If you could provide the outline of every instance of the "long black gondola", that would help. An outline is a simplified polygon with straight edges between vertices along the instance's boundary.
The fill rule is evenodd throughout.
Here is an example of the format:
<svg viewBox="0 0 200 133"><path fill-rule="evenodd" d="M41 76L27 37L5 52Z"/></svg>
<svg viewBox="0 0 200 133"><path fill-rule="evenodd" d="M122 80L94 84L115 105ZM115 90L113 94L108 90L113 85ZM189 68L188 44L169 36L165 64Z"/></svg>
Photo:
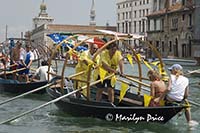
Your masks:
<svg viewBox="0 0 200 133"><path fill-rule="evenodd" d="M187 106L183 105L171 106L149 107L144 107L144 105L143 96L139 96L135 94L131 93L127 93L123 99L122 102L118 103L119 99L115 99L115 103L113 104L110 103L105 101L106 102L96 102L95 99L88 101L86 99L82 98L77 98L73 95L63 99L55 103L58 108L68 114L70 114L74 116L83 117L92 117L102 119L107 121L120 122L132 122L136 124L142 122L149 122L166 123L172 118L179 112ZM58 88L48 88L47 91L51 98L54 99L59 98L57 97L63 96L62 95ZM115 98L119 97L119 91L115 91Z"/></svg>
<svg viewBox="0 0 200 133"><path fill-rule="evenodd" d="M38 88L47 84L49 82L45 81L31 82L25 83L27 82L20 82L16 80L8 79L6 79L0 78L0 92L3 93L1 92L6 92L16 94L21 94L32 90ZM46 93L46 91L47 90L43 89L35 92L33 93L42 94Z"/></svg>

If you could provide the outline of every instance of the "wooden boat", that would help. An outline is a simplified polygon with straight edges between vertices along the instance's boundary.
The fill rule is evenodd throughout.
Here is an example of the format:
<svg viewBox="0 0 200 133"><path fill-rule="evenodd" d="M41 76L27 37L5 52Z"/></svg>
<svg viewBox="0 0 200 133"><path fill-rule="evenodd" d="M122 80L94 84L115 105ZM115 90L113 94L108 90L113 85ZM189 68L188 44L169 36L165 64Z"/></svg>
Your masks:
<svg viewBox="0 0 200 133"><path fill-rule="evenodd" d="M186 108L184 105L172 106L150 107L144 107L143 97L138 97L138 95L130 93L127 93L125 97L123 98L122 102L119 103L117 97L119 97L119 91L115 92L115 101L114 105L108 102L96 102L95 99L88 101L86 99L82 98L78 98L78 100L74 95L63 99L55 103L57 107L66 113L74 116L81 117L92 117L97 118L108 121L119 122L132 122L136 124L141 122L145 122L149 123L150 122L165 123L167 122L179 112L183 109ZM51 98L54 99L59 98L57 97L63 96L62 95L58 88L48 88L47 91Z"/></svg>
<svg viewBox="0 0 200 133"><path fill-rule="evenodd" d="M138 66L138 75L130 75L137 79L130 78L132 77L125 76L126 80L131 80L131 84L129 86L135 83L139 86L133 86L138 90L134 92L136 93L131 93L126 91L125 96L123 97L121 102L119 102L119 91L115 91L115 98L114 105L106 101L96 102L92 92L91 86L95 85L96 83L101 82L100 80L96 81L93 81L89 78L92 77L92 71L94 70L90 64L88 68L87 73L83 71L67 77L65 75L65 69L67 65L67 61L68 57L67 56L62 69L61 75L59 75L61 82L58 86L47 88L47 92L49 96L53 99L55 99L48 103L55 103L58 108L63 111L74 116L83 117L92 117L115 122L131 122L135 123L144 122L148 123L151 122L165 123L167 122L183 109L186 108L186 105L168 106L151 107L145 106L144 97L141 93L143 89L142 86L150 87L150 85L142 81L145 79L144 73L142 73L141 60L134 49L128 44L126 40L132 37L133 39L133 35L127 34L119 35L115 33L111 32L101 34L100 36L106 35L111 36L111 40L109 41L100 48L98 50L93 56L92 60L94 64L95 59L106 47L114 42L121 41L130 51L131 56L135 58L135 61ZM82 82L87 85L82 87L77 90L73 90L67 89L67 91L63 91L68 87L64 87L65 79L71 79L77 82ZM155 53L159 58L160 64L158 68L161 73L163 77L167 74L159 52L158 52L154 46L149 43L146 43ZM76 98L75 95L76 92L83 89L87 89L87 96L79 98ZM56 46L51 56L50 61L53 60L54 56L59 48L62 44L62 42ZM80 76L86 74L88 78L84 79L76 79L76 76ZM116 80L122 83L127 81L119 79L123 77L118 77ZM76 35L67 38L65 41L67 41L70 39L76 39ZM83 41L76 44L72 50L75 50L75 48L85 41ZM104 79L113 77L115 75L111 73L111 75L104 78ZM100 32L105 32L104 30ZM103 95L106 97L106 94Z"/></svg>
<svg viewBox="0 0 200 133"><path fill-rule="evenodd" d="M183 66L193 66L197 65L197 61L195 60L183 59L169 58L162 58L163 62L167 65L179 64ZM155 59L156 62L158 59Z"/></svg>
<svg viewBox="0 0 200 133"><path fill-rule="evenodd" d="M193 76L200 77L200 69L196 69L198 70L188 71L188 75L189 74Z"/></svg>
<svg viewBox="0 0 200 133"><path fill-rule="evenodd" d="M6 79L0 78L0 92L7 92L17 94L21 94L32 90L38 88L47 84L49 82L45 81L31 82L28 83L24 82L20 82L16 80L8 79ZM34 93L40 94L42 94L46 93L46 90L44 89L41 90Z"/></svg>

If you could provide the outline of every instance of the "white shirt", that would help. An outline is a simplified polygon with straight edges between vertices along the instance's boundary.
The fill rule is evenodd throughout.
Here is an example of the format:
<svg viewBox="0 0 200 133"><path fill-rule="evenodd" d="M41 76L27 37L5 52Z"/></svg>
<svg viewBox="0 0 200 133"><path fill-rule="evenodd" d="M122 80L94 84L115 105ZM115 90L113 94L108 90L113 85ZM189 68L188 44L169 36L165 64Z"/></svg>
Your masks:
<svg viewBox="0 0 200 133"><path fill-rule="evenodd" d="M184 97L186 87L189 85L189 81L188 78L185 77L181 75L176 79L176 76L175 75L171 75L171 80L172 82L171 89L168 93L167 96L172 99L178 101L182 101Z"/></svg>
<svg viewBox="0 0 200 133"><path fill-rule="evenodd" d="M48 66L41 66L36 70L35 75L38 75L40 77L40 81L47 81L48 79L48 73L47 74L48 70ZM54 73L53 69L50 67L50 71L49 72ZM52 75L50 73L49 78L50 81L52 79Z"/></svg>

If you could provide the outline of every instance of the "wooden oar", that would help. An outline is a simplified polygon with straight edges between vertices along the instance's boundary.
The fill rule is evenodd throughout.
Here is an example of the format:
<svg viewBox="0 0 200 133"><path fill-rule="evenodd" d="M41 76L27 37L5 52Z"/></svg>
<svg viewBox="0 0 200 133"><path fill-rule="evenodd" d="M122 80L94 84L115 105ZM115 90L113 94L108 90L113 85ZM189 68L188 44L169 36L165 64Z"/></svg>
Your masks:
<svg viewBox="0 0 200 133"><path fill-rule="evenodd" d="M3 124L10 122L23 116L30 113L35 111L50 104L54 103L60 100L73 94L81 90L82 89L79 89L75 90L67 94L55 99L48 102L37 107L33 108L33 109L20 114L13 117L4 121L0 122L0 125Z"/></svg>
<svg viewBox="0 0 200 133"><path fill-rule="evenodd" d="M25 115L35 111L48 105L56 102L73 94L74 94L79 91L83 91L82 90L87 88L87 86L83 86L85 87L82 87L69 93L59 97L55 99L41 105L32 109L33 110L30 110L15 116L4 121L0 122L0 126L2 124L5 124L21 117ZM96 84L102 81L100 80L96 80L98 81L95 81L91 83L90 84L89 86L95 85ZM104 78L106 79L111 78L113 75L114 74L110 75Z"/></svg>
<svg viewBox="0 0 200 133"><path fill-rule="evenodd" d="M5 75L10 74L21 71L27 69L25 68L19 68L21 69L12 70L14 71L9 71L5 73L0 74L1 75L5 74L7 74Z"/></svg>
<svg viewBox="0 0 200 133"><path fill-rule="evenodd" d="M127 79L138 83L144 86L149 87L150 87L150 85L142 82L133 78L132 78L128 76L122 76Z"/></svg>
<svg viewBox="0 0 200 133"><path fill-rule="evenodd" d="M17 64L13 64L9 66L6 66L6 68L11 68L9 67L17 66ZM4 71L8 71L8 69L6 69L0 68L0 70Z"/></svg>
<svg viewBox="0 0 200 133"><path fill-rule="evenodd" d="M200 104L190 100L188 100L190 104L191 103L192 104L200 107Z"/></svg>
<svg viewBox="0 0 200 133"><path fill-rule="evenodd" d="M47 84L41 87L35 89L22 94L14 97L1 102L0 101L0 105L7 103L19 98L27 95L35 92L41 90L54 84L56 83L54 82Z"/></svg>
<svg viewBox="0 0 200 133"><path fill-rule="evenodd" d="M137 87L138 89L138 86L137 86L132 83L125 80L117 79L119 82L122 82L130 86ZM144 91L150 92L150 90L145 88L142 88L142 90L146 90Z"/></svg>
<svg viewBox="0 0 200 133"><path fill-rule="evenodd" d="M187 73L183 75L188 75L193 73L198 72L200 73L200 69L198 69L196 70L190 71Z"/></svg>

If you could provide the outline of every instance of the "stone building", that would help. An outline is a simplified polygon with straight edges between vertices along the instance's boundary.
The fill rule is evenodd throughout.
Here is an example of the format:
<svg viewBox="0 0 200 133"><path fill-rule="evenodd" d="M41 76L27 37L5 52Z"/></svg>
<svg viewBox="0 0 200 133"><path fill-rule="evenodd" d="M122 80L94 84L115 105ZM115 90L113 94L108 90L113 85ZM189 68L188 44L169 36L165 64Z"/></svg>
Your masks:
<svg viewBox="0 0 200 133"><path fill-rule="evenodd" d="M54 20L52 17L50 17L46 11L47 10L46 3L45 5L44 0L43 1L40 6L40 12L37 17L33 18L33 29L35 29L44 24L52 24Z"/></svg>
<svg viewBox="0 0 200 133"><path fill-rule="evenodd" d="M200 26L199 5L200 1L198 0L154 0L153 6L152 13L147 16L148 20L147 27L148 38L147 39L157 48L163 57L171 56L174 57L186 58L198 56L200 57ZM154 57L153 52L152 54L150 50L148 56L149 57Z"/></svg>
<svg viewBox="0 0 200 133"><path fill-rule="evenodd" d="M90 13L90 21L88 25L76 25L58 24L53 24L53 20L55 20L51 17L49 17L46 11L47 8L45 2L44 4L44 0L40 6L40 10L41 10L38 16L33 19L33 24L34 26L32 31L28 31L25 36L31 40L33 45L37 45L35 46L36 48L38 44L46 47L50 47L50 49L53 45L53 41L46 35L53 33L95 33L96 31L96 29L100 29L116 31L116 26L96 26L95 17L94 0L92 2L92 7Z"/></svg>
<svg viewBox="0 0 200 133"><path fill-rule="evenodd" d="M147 18L146 16L151 13L152 0L117 0L117 31L119 32L126 33L130 33L142 35L145 37L146 37L147 23ZM133 41L128 42L133 46L140 45Z"/></svg>

